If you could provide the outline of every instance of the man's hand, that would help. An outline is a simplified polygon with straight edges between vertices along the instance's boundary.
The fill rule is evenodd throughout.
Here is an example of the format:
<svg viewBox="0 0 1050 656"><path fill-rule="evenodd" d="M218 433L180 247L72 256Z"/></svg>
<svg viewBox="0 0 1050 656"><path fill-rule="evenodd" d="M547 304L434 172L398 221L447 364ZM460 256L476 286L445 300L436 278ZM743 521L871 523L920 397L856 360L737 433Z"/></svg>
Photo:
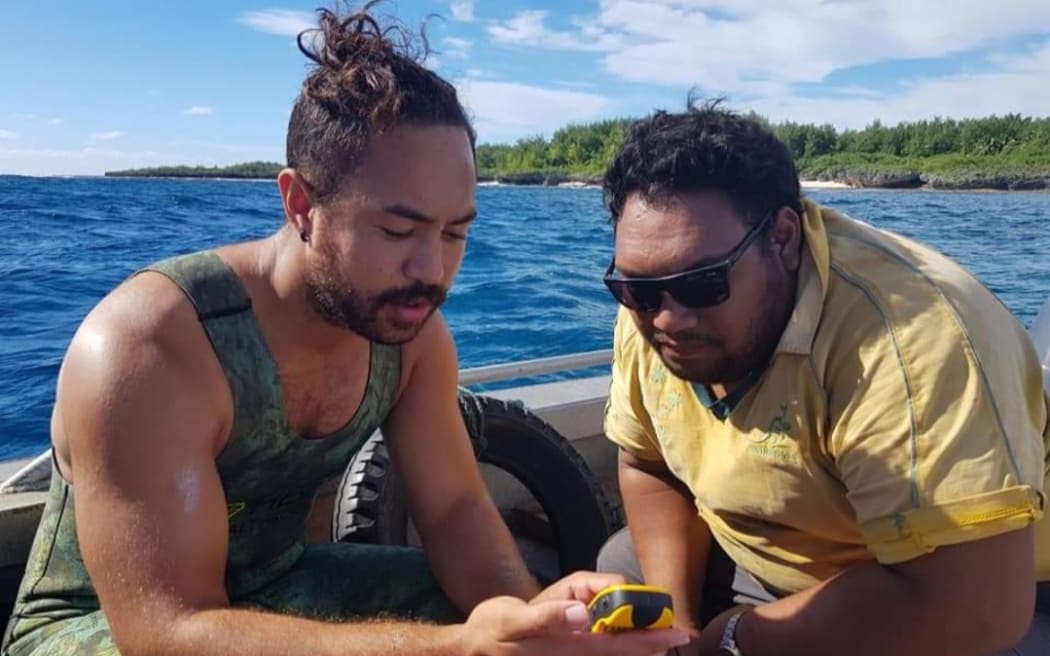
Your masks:
<svg viewBox="0 0 1050 656"><path fill-rule="evenodd" d="M687 627L679 627L675 624L675 628L679 628L688 638L688 643L677 647L673 653L676 656L704 656L709 652L703 651L701 639L703 638L705 642L713 636L717 636L715 639L716 647L720 642L721 632L701 631L692 626Z"/></svg>
<svg viewBox="0 0 1050 656"><path fill-rule="evenodd" d="M533 598L529 603L536 604L551 601L578 601L587 605L596 594L605 588L614 585L620 585L628 582L622 575L610 573L601 573L585 571L580 571L569 575L555 582Z"/></svg>
<svg viewBox="0 0 1050 656"><path fill-rule="evenodd" d="M565 597L581 593L585 595L595 585L602 587L600 578L591 578L585 572L562 580L528 603L512 597L497 597L486 601L476 607L464 626L468 655L502 656L506 655L581 656L612 654L619 656L650 656L686 643L689 636L675 629L624 632L616 634L589 633L589 612L582 601ZM561 600L554 598L556 594L564 596ZM549 599L540 599L549 593Z"/></svg>

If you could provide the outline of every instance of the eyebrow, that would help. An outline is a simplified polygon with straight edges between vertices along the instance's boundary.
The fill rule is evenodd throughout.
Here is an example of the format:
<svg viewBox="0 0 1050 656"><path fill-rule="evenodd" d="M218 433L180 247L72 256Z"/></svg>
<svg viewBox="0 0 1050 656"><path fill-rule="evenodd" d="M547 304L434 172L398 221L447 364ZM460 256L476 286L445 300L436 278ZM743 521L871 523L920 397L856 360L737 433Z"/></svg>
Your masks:
<svg viewBox="0 0 1050 656"><path fill-rule="evenodd" d="M756 230L761 223L752 226L742 239L729 251L718 256L707 256L694 261L691 265L674 273L652 276L644 276L632 275L630 272L622 270L617 264L615 271L620 273L624 278L634 278L640 280L666 278L721 264L731 257L736 250L751 236L751 230ZM755 235L755 240L759 237ZM754 241L749 246L753 245Z"/></svg>
<svg viewBox="0 0 1050 656"><path fill-rule="evenodd" d="M423 223L432 224L437 222L437 220L424 214L419 211L407 206L399 204L383 207L384 212L410 220ZM476 208L468 214L451 222L451 225L462 225L472 222L477 216Z"/></svg>
<svg viewBox="0 0 1050 656"><path fill-rule="evenodd" d="M678 270L672 273L657 275L638 275L621 269L617 263L614 270L619 273L623 278L627 278L640 280L653 279L659 279L684 274L699 269L722 263L727 259L728 255L724 254L717 257L711 257L703 258L686 267Z"/></svg>

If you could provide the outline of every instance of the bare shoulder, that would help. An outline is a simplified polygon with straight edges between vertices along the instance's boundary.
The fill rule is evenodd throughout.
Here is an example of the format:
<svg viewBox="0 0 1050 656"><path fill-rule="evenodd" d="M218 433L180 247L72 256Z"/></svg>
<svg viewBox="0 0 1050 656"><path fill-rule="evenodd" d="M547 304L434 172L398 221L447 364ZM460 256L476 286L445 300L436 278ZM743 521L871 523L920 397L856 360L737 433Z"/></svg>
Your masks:
<svg viewBox="0 0 1050 656"><path fill-rule="evenodd" d="M179 337L196 319L192 306L181 290L165 276L151 272L146 272L130 278L103 298L85 318L77 332L71 345L71 352L78 347L94 346L114 349L120 345L138 344L144 346L177 346Z"/></svg>
<svg viewBox="0 0 1050 656"><path fill-rule="evenodd" d="M440 311L435 311L418 335L402 347L402 372L400 390L404 391L407 386L411 384L413 377L428 377L434 373L441 372L447 374L450 369L458 372L458 362L455 342L447 322Z"/></svg>
<svg viewBox="0 0 1050 656"><path fill-rule="evenodd" d="M213 439L231 408L230 394L222 372L189 300L173 282L159 274L146 272L133 277L107 295L89 313L73 337L59 373L52 424L53 442L63 473L71 472L71 454L86 447L101 447L99 440L115 443L125 439L148 440L155 435L161 440L164 430L141 432L143 423L163 425L167 422L190 429L184 437L200 434L202 439ZM177 414L188 412L197 418L192 420ZM188 421L200 426L185 426Z"/></svg>

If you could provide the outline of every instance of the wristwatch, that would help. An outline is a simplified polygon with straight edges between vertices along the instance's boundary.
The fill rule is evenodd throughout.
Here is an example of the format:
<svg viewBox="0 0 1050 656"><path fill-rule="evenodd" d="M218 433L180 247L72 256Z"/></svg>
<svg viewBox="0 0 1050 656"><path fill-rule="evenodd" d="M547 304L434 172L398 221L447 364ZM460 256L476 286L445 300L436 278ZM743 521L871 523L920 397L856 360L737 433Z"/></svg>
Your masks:
<svg viewBox="0 0 1050 656"><path fill-rule="evenodd" d="M724 629L719 647L720 653L725 656L745 656L736 642L736 632L739 621L747 611L742 609L731 616Z"/></svg>

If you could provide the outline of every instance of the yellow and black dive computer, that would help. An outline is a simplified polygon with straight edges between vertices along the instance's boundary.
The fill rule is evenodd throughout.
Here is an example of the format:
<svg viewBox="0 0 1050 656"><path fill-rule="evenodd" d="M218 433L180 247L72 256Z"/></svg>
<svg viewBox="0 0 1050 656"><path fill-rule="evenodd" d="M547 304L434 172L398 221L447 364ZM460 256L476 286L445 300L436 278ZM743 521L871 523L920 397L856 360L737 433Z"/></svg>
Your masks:
<svg viewBox="0 0 1050 656"><path fill-rule="evenodd" d="M596 633L669 628L673 621L673 607L671 594L663 587L646 585L626 584L607 587L598 593L588 605L591 619L591 631Z"/></svg>

